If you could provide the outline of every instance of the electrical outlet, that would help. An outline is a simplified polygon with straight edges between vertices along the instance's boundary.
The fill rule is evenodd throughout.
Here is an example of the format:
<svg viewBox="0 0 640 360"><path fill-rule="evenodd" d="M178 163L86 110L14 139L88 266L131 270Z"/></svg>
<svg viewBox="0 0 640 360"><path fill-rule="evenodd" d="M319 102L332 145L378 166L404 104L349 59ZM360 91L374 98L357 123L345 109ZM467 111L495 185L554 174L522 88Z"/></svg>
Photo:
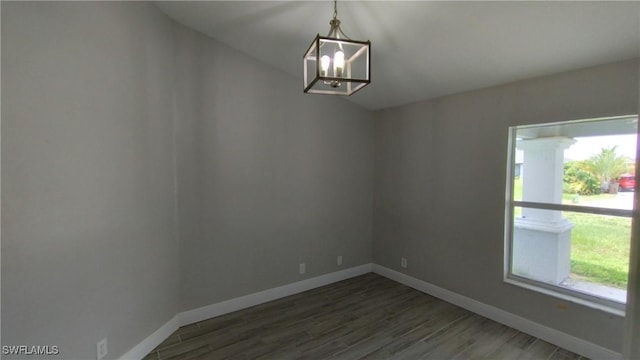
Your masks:
<svg viewBox="0 0 640 360"><path fill-rule="evenodd" d="M342 265L342 256L340 255L338 256L337 257L337 265L340 266Z"/></svg>
<svg viewBox="0 0 640 360"><path fill-rule="evenodd" d="M306 270L306 264L304 263L300 263L299 266L299 273L301 274L305 274Z"/></svg>
<svg viewBox="0 0 640 360"><path fill-rule="evenodd" d="M401 259L401 267L406 269L408 266L407 259L403 257Z"/></svg>
<svg viewBox="0 0 640 360"><path fill-rule="evenodd" d="M107 338L104 338L98 342L96 347L97 349L97 360L100 360L106 357L108 351L107 344Z"/></svg>

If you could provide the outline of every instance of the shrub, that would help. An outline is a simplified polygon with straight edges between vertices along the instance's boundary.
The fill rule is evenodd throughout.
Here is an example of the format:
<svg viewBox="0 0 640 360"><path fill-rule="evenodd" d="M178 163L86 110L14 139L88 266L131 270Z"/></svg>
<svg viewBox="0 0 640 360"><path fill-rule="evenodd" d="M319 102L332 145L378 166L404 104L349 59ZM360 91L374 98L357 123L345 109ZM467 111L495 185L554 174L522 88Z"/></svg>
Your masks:
<svg viewBox="0 0 640 360"><path fill-rule="evenodd" d="M567 193L585 195L595 195L601 193L601 187L600 182L597 177L592 174L587 168L587 164L583 161L569 161L564 164L563 192Z"/></svg>

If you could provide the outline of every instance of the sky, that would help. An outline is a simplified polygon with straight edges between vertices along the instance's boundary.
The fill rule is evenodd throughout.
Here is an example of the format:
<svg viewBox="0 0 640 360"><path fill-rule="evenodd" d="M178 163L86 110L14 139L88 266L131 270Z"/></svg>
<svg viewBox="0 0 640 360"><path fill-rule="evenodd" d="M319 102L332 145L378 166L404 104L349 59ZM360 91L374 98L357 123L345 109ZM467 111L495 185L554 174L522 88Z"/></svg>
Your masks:
<svg viewBox="0 0 640 360"><path fill-rule="evenodd" d="M590 137L574 138L578 141L565 151L565 160L584 160L600 152L602 148L609 148L617 144L616 153L632 159L636 158L636 134L631 134L629 135L620 135L606 136Z"/></svg>

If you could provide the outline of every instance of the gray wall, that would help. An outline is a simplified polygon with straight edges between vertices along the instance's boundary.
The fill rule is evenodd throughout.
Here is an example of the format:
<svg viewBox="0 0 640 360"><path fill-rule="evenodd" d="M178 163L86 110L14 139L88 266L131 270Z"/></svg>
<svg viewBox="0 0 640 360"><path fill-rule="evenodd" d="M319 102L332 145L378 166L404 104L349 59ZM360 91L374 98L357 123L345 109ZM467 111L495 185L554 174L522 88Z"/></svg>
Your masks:
<svg viewBox="0 0 640 360"><path fill-rule="evenodd" d="M96 341L108 336L109 357L120 355L161 326L179 310L178 244L176 228L172 117L172 24L152 6L142 3L2 3L2 345L59 345L62 358L96 358Z"/></svg>
<svg viewBox="0 0 640 360"><path fill-rule="evenodd" d="M95 358L95 342L108 336L110 359L121 355L168 321L177 312L370 262L373 200L373 114L339 98L302 95L300 81L264 65L214 41L175 24L154 7L144 3L2 3L2 344L60 345L62 358ZM298 262L307 262L307 275L298 274ZM336 255L344 256L343 267L336 266Z"/></svg>
<svg viewBox="0 0 640 360"><path fill-rule="evenodd" d="M617 351L621 351L623 319L503 283L504 213L507 145L507 127L514 125L538 123L638 113L638 61L629 61L510 84L380 111L375 113L375 159L373 256L375 263L400 271L400 257L407 257L409 266L404 272L412 276Z"/></svg>
<svg viewBox="0 0 640 360"><path fill-rule="evenodd" d="M636 340L640 338L640 239L640 224L636 221L632 226L632 238L636 241L632 241L630 251L632 255L630 260L629 269L628 301L626 310L625 329L625 340L623 344L623 357L631 359L640 358L640 341ZM636 196L634 205L636 209L640 208L639 204L640 200ZM636 150L636 159L640 159L640 146ZM636 167L636 177L640 176L640 168ZM636 183L636 195L640 186ZM640 103L640 91L638 102Z"/></svg>
<svg viewBox="0 0 640 360"><path fill-rule="evenodd" d="M183 309L190 309L334 271L371 262L371 247L373 184L373 125L371 113L340 98L302 94L301 82L223 45L190 30L178 29L176 33L179 58L180 88L192 93L182 99L179 114L188 113L178 123L178 182L179 186ZM299 275L297 265L306 262L307 274ZM336 264L337 255L342 255L344 262L340 268Z"/></svg>

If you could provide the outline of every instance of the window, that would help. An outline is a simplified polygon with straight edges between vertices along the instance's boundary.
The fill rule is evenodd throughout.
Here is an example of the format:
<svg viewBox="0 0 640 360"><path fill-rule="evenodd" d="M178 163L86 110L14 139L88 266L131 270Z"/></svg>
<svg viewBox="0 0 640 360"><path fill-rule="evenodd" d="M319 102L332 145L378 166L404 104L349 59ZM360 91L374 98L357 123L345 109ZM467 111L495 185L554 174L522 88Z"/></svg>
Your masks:
<svg viewBox="0 0 640 360"><path fill-rule="evenodd" d="M618 313L624 312L626 297L634 197L637 135L637 115L613 118L585 120L511 127L509 131L509 144L505 238L505 281L576 302Z"/></svg>

